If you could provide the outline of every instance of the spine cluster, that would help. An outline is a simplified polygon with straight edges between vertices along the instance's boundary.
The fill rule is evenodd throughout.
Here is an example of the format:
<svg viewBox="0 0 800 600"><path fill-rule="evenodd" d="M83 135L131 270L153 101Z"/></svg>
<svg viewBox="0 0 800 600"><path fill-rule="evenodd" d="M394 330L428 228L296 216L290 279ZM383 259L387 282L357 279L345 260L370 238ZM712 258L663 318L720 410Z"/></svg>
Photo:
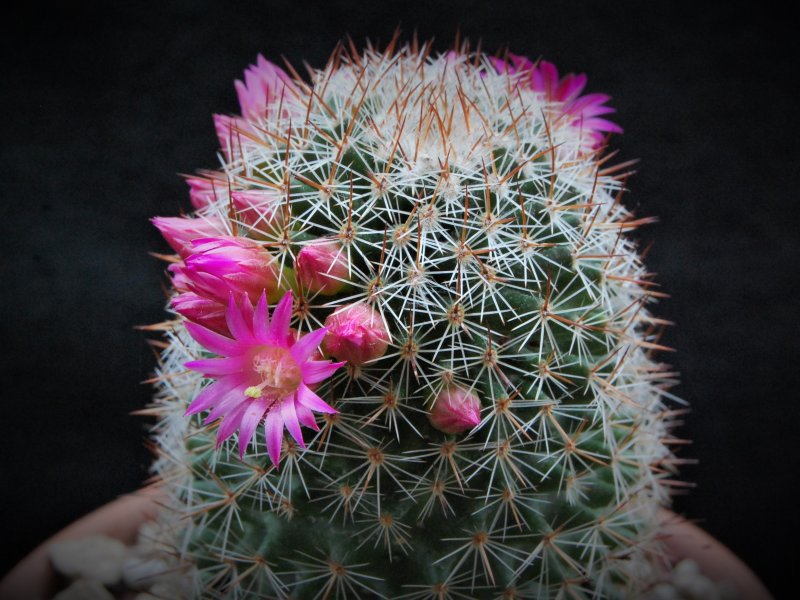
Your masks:
<svg viewBox="0 0 800 600"><path fill-rule="evenodd" d="M243 116L216 116L222 169L190 179L193 218L155 220L178 254L171 260L173 320L166 322L154 404L156 471L172 496L164 527L193 574L199 595L212 598L617 598L640 594L654 579L662 561L655 533L655 511L667 502L676 460L669 449L673 374L653 359L664 322L650 315L648 304L659 295L628 232L643 224L621 204L627 165L612 166L601 140L616 127L598 116L609 112L604 95L579 96L586 79L571 75L560 80L552 65L531 63L519 57L491 58L464 48L434 58L429 47L391 45L384 51L337 48L325 68L312 73L310 83L261 59L237 85ZM196 327L238 343L258 328L259 302L273 304L292 295L291 341L281 342L287 351L312 334L322 340L313 361L342 361L341 369L308 387L332 409L302 420L305 439L285 433L278 457L259 432L245 442L207 413L183 416L189 406L216 378L207 360L219 359ZM264 400L249 386L242 402ZM231 323L241 313L251 331Z"/></svg>

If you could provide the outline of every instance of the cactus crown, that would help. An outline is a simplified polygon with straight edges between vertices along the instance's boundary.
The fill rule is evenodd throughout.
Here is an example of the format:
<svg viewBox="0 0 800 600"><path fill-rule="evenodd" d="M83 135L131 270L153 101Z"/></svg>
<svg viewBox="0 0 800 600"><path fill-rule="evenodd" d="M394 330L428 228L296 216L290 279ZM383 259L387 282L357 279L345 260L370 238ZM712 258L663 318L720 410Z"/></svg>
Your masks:
<svg viewBox="0 0 800 600"><path fill-rule="evenodd" d="M385 50L346 51L342 45L308 83L260 59L237 84L243 116L218 116L222 169L190 180L199 232L215 227L221 240L240 239L232 267L202 262L224 242L196 239L171 269L179 295L173 306L184 318L168 323L159 374L155 433L159 454L155 469L171 490L175 518L167 523L178 552L190 561L201 593L209 597L339 598L482 598L626 597L647 587L658 567L659 548L654 535L654 511L669 498L664 479L674 471L667 439L671 374L653 360L660 324L646 309L657 293L627 232L640 224L621 203L626 168L609 166L602 138L617 127L601 118L607 96L579 96L586 79L570 75L561 81L547 63L533 64L515 56L500 61L465 49L433 57L429 45L398 47L394 42ZM228 411L221 422L183 414L215 375L209 367L227 341L257 330L258 301L274 303L289 291L295 295L291 321L295 340L327 327L317 364L328 358L348 361L342 369L308 387L333 410L299 415L307 440L290 432L272 461L254 424ZM235 402L258 402L252 383ZM186 361L200 361L206 369L187 373ZM234 291L230 307L216 290ZM236 428L243 456L233 443Z"/></svg>

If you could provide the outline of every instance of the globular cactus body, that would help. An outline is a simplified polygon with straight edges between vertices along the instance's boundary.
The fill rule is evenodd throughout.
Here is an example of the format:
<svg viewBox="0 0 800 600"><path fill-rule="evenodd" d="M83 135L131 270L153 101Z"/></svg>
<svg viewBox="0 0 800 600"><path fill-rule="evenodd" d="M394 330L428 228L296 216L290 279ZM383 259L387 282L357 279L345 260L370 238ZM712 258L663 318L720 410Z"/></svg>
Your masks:
<svg viewBox="0 0 800 600"><path fill-rule="evenodd" d="M427 45L354 54L340 48L308 84L261 59L237 85L244 117L216 117L223 169L190 180L198 228L159 221L181 256L172 267L178 318L167 324L155 406L156 470L170 492L173 519L166 519L177 552L191 564L198 592L202 597L329 598L610 598L635 596L650 586L661 564L654 514L668 499L666 480L674 472L668 443L670 373L652 359L660 323L647 310L654 286L627 232L641 224L620 204L625 168L610 166L602 141L618 127L604 119L606 96L580 96L585 77L559 78L552 65L458 51L433 58ZM304 391L288 404L279 399L296 389ZM255 378L232 374L235 362Z"/></svg>

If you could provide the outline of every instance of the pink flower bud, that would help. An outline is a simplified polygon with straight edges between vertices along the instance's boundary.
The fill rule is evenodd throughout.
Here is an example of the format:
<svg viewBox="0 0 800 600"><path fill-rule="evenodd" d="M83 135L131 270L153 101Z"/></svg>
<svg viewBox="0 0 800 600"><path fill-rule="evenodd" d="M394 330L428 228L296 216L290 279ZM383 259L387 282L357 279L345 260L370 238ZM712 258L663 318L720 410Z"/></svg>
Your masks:
<svg viewBox="0 0 800 600"><path fill-rule="evenodd" d="M244 119L221 114L214 114L213 119L215 130L221 150L225 156L227 160L237 157L241 154L241 147L249 142L251 135L258 135L255 129Z"/></svg>
<svg viewBox="0 0 800 600"><path fill-rule="evenodd" d="M327 318L324 325L328 332L322 342L322 348L325 353L333 356L340 360L347 361L354 365L360 365L379 358L385 354L390 341L390 337L381 316L375 309L364 303L356 303L338 309Z"/></svg>
<svg viewBox="0 0 800 600"><path fill-rule="evenodd" d="M337 243L330 241L323 241L304 246L297 256L295 265L298 281L310 293L319 293L323 295L332 295L340 291L346 284L349 274L347 260L343 250Z"/></svg>
<svg viewBox="0 0 800 600"><path fill-rule="evenodd" d="M280 292L278 282L279 266L276 260L270 253L255 242L246 238L231 236L222 237L198 239L193 242L193 253L186 258L182 273L189 281L188 287L200 296L227 304L231 290L238 296L245 292L255 304L264 290L271 302Z"/></svg>
<svg viewBox="0 0 800 600"><path fill-rule="evenodd" d="M249 67L244 74L244 82L236 80L235 85L241 109L242 116L249 121L263 119L268 108L275 103L281 103L283 111L289 114L297 112L301 109L296 100L299 90L287 73L280 68L259 55L256 64Z"/></svg>
<svg viewBox="0 0 800 600"><path fill-rule="evenodd" d="M181 261L179 262L170 264L167 269L170 274L173 287L180 292L185 292L190 291L191 281L184 273L185 264Z"/></svg>
<svg viewBox="0 0 800 600"><path fill-rule="evenodd" d="M226 306L213 300L199 296L192 292L185 292L174 297L171 302L172 308L187 319L214 331L226 335L230 335L225 316Z"/></svg>
<svg viewBox="0 0 800 600"><path fill-rule="evenodd" d="M480 423L481 402L477 395L457 387L451 387L440 392L436 399L429 415L429 419L433 427L445 433L452 434L459 434L471 429Z"/></svg>
<svg viewBox="0 0 800 600"><path fill-rule="evenodd" d="M227 195L227 184L222 180L212 177L187 177L186 182L190 188L189 193L192 206L196 209L202 209Z"/></svg>
<svg viewBox="0 0 800 600"><path fill-rule="evenodd" d="M177 217L156 217L151 220L161 233L169 245L184 259L194 251L191 242L196 239L213 237L225 234L227 230L222 220L216 217L191 218Z"/></svg>
<svg viewBox="0 0 800 600"><path fill-rule="evenodd" d="M251 228L253 234L275 233L281 230L285 222L283 205L281 196L275 191L269 190L248 190L232 192L231 198L238 217L241 222Z"/></svg>

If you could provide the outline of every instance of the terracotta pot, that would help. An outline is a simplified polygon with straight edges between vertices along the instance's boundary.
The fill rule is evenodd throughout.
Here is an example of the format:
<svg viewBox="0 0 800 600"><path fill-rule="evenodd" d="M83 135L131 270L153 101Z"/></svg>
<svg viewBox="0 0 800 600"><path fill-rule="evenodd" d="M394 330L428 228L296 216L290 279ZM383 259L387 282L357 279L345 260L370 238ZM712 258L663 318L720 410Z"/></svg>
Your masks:
<svg viewBox="0 0 800 600"><path fill-rule="evenodd" d="M146 488L121 497L105 505L76 521L44 542L14 567L0 582L0 600L44 600L53 596L57 591L61 578L54 570L49 559L48 546L54 542L75 539L101 534L115 538L127 544L133 544L136 540L138 530L141 523L153 519L159 510L161 494L157 488Z"/></svg>
<svg viewBox="0 0 800 600"><path fill-rule="evenodd" d="M140 524L154 518L160 507L161 492L156 488L146 488L120 498L100 508L77 521L43 543L17 565L0 583L0 600L44 600L51 597L57 590L59 577L50 564L47 547L54 542L100 534L116 538L127 544L134 543ZM706 577L715 582L729 582L736 590L739 598L746 600L772 600L772 596L757 576L730 550L707 533L685 519L667 510L662 510L660 514L662 537L671 558L676 562L688 558L698 563Z"/></svg>
<svg viewBox="0 0 800 600"><path fill-rule="evenodd" d="M694 560L700 567L705 576L716 583L724 582L731 585L735 591L739 600L775 600L758 576L737 556L729 549L706 532L684 518L670 511L661 510L659 516L663 540L667 547L669 555L676 563L684 559Z"/></svg>

